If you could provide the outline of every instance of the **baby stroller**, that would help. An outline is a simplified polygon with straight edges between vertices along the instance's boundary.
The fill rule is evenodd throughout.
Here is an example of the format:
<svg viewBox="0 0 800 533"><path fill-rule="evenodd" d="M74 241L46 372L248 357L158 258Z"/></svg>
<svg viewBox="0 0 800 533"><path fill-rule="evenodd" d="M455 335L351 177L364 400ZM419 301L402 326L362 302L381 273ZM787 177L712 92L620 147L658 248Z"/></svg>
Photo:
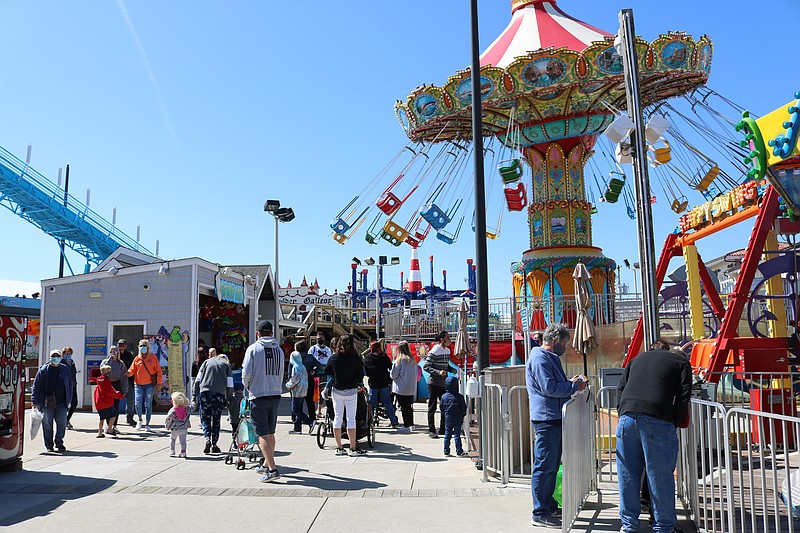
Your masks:
<svg viewBox="0 0 800 533"><path fill-rule="evenodd" d="M260 458L260 454L258 446L258 438L251 417L251 401L247 398L243 398L240 405L238 427L232 433L232 442L225 458L225 464L233 464L236 460L236 468L240 470L244 470L246 465L245 456L250 462L255 462Z"/></svg>
<svg viewBox="0 0 800 533"><path fill-rule="evenodd" d="M374 416L368 400L368 394L365 388L359 386L357 401L356 426L356 439L361 440L366 437L368 446L373 449L375 443L375 427L373 418ZM324 449L325 442L328 437L333 437L333 430L334 410L332 398L328 397L325 402L325 420L317 424L317 444L320 449ZM343 435L346 435L346 417L343 417L342 426Z"/></svg>

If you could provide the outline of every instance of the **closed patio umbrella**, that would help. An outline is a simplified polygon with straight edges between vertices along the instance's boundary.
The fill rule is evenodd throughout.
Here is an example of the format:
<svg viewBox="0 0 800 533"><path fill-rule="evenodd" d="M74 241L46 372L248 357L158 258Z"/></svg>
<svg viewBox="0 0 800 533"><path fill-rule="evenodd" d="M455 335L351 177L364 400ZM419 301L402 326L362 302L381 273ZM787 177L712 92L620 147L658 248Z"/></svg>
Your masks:
<svg viewBox="0 0 800 533"><path fill-rule="evenodd" d="M458 309L458 328L454 350L457 357L466 359L468 355L472 353L472 348L467 330L468 323L469 305L465 299L462 299Z"/></svg>
<svg viewBox="0 0 800 533"><path fill-rule="evenodd" d="M576 302L576 314L575 331L573 341L573 347L583 356L584 370L584 375L588 375L587 354L594 350L598 346L595 335L596 335L594 325L592 319L588 316L588 311L591 306L591 300L588 285L591 276L586 267L583 263L579 262L576 266L573 273L575 298Z"/></svg>

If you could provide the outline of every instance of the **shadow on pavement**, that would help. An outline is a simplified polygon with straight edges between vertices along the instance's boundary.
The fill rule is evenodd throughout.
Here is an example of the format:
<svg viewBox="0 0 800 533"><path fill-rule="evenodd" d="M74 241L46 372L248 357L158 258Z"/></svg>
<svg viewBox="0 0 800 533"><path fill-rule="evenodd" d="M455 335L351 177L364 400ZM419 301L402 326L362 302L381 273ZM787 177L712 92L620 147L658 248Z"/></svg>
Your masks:
<svg viewBox="0 0 800 533"><path fill-rule="evenodd" d="M445 457L437 458L413 453L409 447L396 444L377 441L374 448L367 448L367 458L372 457L425 463L430 462L442 462L448 460Z"/></svg>
<svg viewBox="0 0 800 533"><path fill-rule="evenodd" d="M48 472L24 471L24 481L20 478L21 484L14 483L15 473L0 474L0 493L4 493L2 499L4 503L0 508L0 527L15 525L37 517L45 516L54 511L65 502L82 498L101 492L113 485L115 481L98 478L56 474ZM115 456L115 454L100 454L90 453L85 455L106 455ZM58 476L55 483L54 476ZM11 513L4 516L5 512Z"/></svg>
<svg viewBox="0 0 800 533"><path fill-rule="evenodd" d="M113 452L102 452L82 450L67 449L65 452L42 452L40 455L52 457L54 456L58 456L66 458L83 457L95 457L116 458L117 454Z"/></svg>
<svg viewBox="0 0 800 533"><path fill-rule="evenodd" d="M379 489L387 486L385 483L333 475L319 472L315 472L312 477L303 474L310 474L310 470L290 467L286 467L280 466L281 486L300 486L306 488L314 488L324 490L345 490L350 491L370 489Z"/></svg>

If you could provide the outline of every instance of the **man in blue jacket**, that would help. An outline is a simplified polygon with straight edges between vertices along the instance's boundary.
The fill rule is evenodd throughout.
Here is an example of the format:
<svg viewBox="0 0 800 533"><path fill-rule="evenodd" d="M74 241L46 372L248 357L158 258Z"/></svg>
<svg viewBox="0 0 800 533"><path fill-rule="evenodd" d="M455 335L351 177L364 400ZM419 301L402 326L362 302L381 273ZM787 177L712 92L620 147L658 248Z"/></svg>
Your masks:
<svg viewBox="0 0 800 533"><path fill-rule="evenodd" d="M586 383L579 375L567 380L559 357L565 353L569 338L569 332L563 324L552 324L547 327L542 335L542 346L532 348L526 368L526 384L529 397L530 417L535 431L534 444L534 462L532 467L531 486L533 504L532 525L561 529L560 512L553 496L558 468L561 460L562 448L562 407L573 394L586 388Z"/></svg>
<svg viewBox="0 0 800 533"><path fill-rule="evenodd" d="M73 395L73 382L71 373L68 367L61 363L61 352L53 349L50 353L50 362L42 366L38 371L34 379L31 398L33 407L41 411L43 416L42 423L42 431L46 449L51 452L56 448L60 452L67 451L63 441L66 431L68 407L69 402ZM54 419L56 426L55 439L53 433L53 425Z"/></svg>

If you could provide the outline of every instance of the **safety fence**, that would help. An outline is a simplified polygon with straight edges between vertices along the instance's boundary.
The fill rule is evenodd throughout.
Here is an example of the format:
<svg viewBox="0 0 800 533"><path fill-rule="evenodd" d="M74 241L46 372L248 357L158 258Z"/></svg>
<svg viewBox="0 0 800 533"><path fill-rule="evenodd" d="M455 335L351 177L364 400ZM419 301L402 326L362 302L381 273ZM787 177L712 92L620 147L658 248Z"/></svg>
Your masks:
<svg viewBox="0 0 800 533"><path fill-rule="evenodd" d="M788 416L738 407L727 409L720 403L692 399L691 427L680 431L681 448L678 477L678 494L689 508L698 527L710 533L728 533L793 532L800 531L800 462L798 455L800 434L800 419L795 416Z"/></svg>
<svg viewBox="0 0 800 533"><path fill-rule="evenodd" d="M587 388L573 396L562 408L562 463L563 467L562 488L562 531L569 531L580 511L590 492L597 489L595 470L595 457L593 431L594 400L591 390Z"/></svg>
<svg viewBox="0 0 800 533"><path fill-rule="evenodd" d="M484 480L490 475L497 478L505 485L510 481L530 481L531 467L533 461L532 442L533 433L530 420L527 390L524 386L505 387L497 384L485 384L481 400L484 408L485 425ZM587 446L586 443L594 443L594 396L588 388L570 399L562 408L563 423L562 428L562 517L563 531L569 531L589 493L597 488L595 472L596 456L594 445Z"/></svg>

